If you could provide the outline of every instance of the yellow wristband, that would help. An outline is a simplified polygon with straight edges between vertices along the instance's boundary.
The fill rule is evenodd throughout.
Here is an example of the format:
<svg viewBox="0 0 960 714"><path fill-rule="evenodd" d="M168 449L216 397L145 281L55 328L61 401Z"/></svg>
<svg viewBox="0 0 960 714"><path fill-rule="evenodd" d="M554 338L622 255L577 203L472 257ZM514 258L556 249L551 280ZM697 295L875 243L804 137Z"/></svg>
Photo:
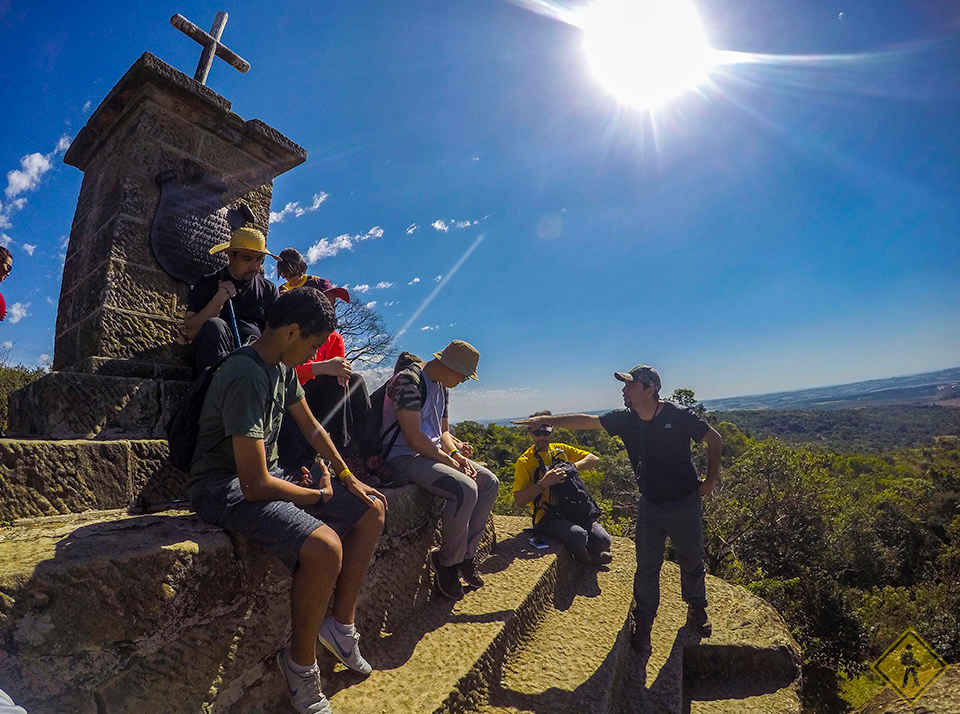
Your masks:
<svg viewBox="0 0 960 714"><path fill-rule="evenodd" d="M458 453L459 451L459 449L455 448L450 452L450 455L451 457Z"/></svg>
<svg viewBox="0 0 960 714"><path fill-rule="evenodd" d="M348 466L345 469L338 474L338 480L339 478L342 482L346 475L348 475L352 476L353 475Z"/></svg>

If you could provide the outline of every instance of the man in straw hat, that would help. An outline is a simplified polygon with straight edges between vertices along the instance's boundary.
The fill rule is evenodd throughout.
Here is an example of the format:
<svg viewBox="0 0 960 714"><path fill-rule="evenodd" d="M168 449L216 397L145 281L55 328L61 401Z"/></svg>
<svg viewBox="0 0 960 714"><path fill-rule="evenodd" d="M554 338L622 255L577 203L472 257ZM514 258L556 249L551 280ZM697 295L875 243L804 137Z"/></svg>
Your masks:
<svg viewBox="0 0 960 714"><path fill-rule="evenodd" d="M241 344L246 344L250 339L259 337L266 324L266 315L278 296L278 288L260 273L265 256L278 257L266 251L266 240L262 232L251 226L245 226L234 231L229 242L214 246L209 252L214 254L226 251L229 261L225 268L197 280L190 293L184 320L187 338L193 343L195 371L199 373L239 346L233 330L234 319Z"/></svg>
<svg viewBox="0 0 960 714"><path fill-rule="evenodd" d="M430 555L437 588L445 596L458 600L463 594L461 576L470 587L479 588L484 582L476 570L475 555L485 526L497 497L499 481L491 471L469 459L472 449L465 444L462 452L449 429L448 416L449 390L471 378L477 380L476 370L480 354L471 344L455 339L429 362L413 364L399 371L388 384L383 410L384 433L395 424L400 425L400 434L390 450L387 462L401 482L409 481L445 499L441 526L442 546Z"/></svg>
<svg viewBox="0 0 960 714"><path fill-rule="evenodd" d="M622 394L626 409L614 410L600 416L581 414L538 416L512 422L535 429L546 423L570 429L603 429L612 435L621 437L634 470L640 492L637 511L636 542L637 567L634 586L635 607L634 612L635 628L630 644L640 653L649 655L651 651L651 631L660 600L659 582L666 537L670 536L681 573L681 597L687 604L687 622L700 637L709 637L713 631L707 617L702 527L702 499L711 494L718 480L722 447L722 437L694 411L660 399L661 380L657 371L648 365L637 365L628 372L615 372L614 377L623 383ZM708 464L705 480L700 481L690 453L690 441L707 443Z"/></svg>

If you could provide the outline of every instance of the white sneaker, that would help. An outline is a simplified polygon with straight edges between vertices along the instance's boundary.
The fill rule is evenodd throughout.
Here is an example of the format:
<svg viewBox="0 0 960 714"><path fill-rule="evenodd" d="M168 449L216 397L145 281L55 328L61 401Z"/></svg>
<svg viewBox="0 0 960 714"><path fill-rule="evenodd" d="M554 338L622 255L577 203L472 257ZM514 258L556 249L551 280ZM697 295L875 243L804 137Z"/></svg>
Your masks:
<svg viewBox="0 0 960 714"><path fill-rule="evenodd" d="M360 637L355 627L350 635L342 635L337 631L334 618L328 615L322 623L317 636L320 643L347 667L353 671L366 676L371 673L372 668L359 652L358 642Z"/></svg>
<svg viewBox="0 0 960 714"><path fill-rule="evenodd" d="M315 663L305 675L300 675L292 671L288 665L288 646L278 651L277 664L284 676L290 698L293 705L299 714L333 714L329 701L322 692L319 668Z"/></svg>

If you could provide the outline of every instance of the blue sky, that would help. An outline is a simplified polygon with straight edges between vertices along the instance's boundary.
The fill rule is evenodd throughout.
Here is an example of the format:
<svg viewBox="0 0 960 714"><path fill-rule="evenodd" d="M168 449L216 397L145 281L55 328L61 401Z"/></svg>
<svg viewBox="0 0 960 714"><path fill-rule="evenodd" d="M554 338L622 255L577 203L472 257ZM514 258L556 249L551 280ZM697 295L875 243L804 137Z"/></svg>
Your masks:
<svg viewBox="0 0 960 714"><path fill-rule="evenodd" d="M14 273L0 288L13 312L0 326L0 343L12 343L12 360L36 365L51 356L62 259L82 176L62 163L62 149L136 58L147 50L192 76L200 47L167 24L175 12L207 28L220 8L231 13L223 41L253 65L246 76L217 60L207 83L243 117L264 120L309 150L307 162L276 180L273 211L299 204L270 226L269 246L326 254L309 271L349 287L399 330L472 246L473 251L399 340L400 348L425 355L460 337L481 349L480 382L456 390L453 419L513 416L539 409L592 410L619 405L619 390L610 373L644 362L659 367L666 391L687 386L704 398L786 390L938 369L960 365L960 11L954 3L911 0L716 0L695 2L712 46L741 54L741 62L715 69L708 83L651 113L625 106L593 76L584 56L582 29L551 17L547 3L467 2L236 3L0 2L0 229L15 255ZM339 235L353 239L331 255Z"/></svg>

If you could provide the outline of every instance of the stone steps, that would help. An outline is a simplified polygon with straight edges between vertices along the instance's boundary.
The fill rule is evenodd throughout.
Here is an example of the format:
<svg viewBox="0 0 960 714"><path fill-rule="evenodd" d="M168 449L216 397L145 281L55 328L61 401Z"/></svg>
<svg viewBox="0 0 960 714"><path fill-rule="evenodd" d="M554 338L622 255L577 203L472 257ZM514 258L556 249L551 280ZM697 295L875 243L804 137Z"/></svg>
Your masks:
<svg viewBox="0 0 960 714"><path fill-rule="evenodd" d="M136 711L173 713L221 710L253 684L259 663L286 640L289 632L289 573L274 557L183 510L131 517L123 511L101 511L20 521L0 529L0 680L5 691L32 714L72 712L114 714ZM435 541L441 502L413 486L389 490L390 514L358 604L358 626L362 632L379 632L424 606L430 588L425 555Z"/></svg>
<svg viewBox="0 0 960 714"><path fill-rule="evenodd" d="M0 439L0 522L26 518L143 506L147 504L166 503L186 498L186 475L169 464L167 441L157 439L119 440L40 440Z"/></svg>
<svg viewBox="0 0 960 714"><path fill-rule="evenodd" d="M498 540L497 552L486 559L480 569L486 586L468 593L457 603L435 595L427 606L387 630L378 638L362 637L361 648L375 672L364 680L337 665L335 672L328 672L332 658L320 647L318 655L322 668L328 669L323 685L336 714L451 712L475 711L482 703L489 683L497 680L505 657L533 627L554 593L558 575L557 555L533 550L522 531L529 519L493 516ZM262 712L292 713L283 683L272 657L264 659L259 680L227 710L231 714Z"/></svg>

